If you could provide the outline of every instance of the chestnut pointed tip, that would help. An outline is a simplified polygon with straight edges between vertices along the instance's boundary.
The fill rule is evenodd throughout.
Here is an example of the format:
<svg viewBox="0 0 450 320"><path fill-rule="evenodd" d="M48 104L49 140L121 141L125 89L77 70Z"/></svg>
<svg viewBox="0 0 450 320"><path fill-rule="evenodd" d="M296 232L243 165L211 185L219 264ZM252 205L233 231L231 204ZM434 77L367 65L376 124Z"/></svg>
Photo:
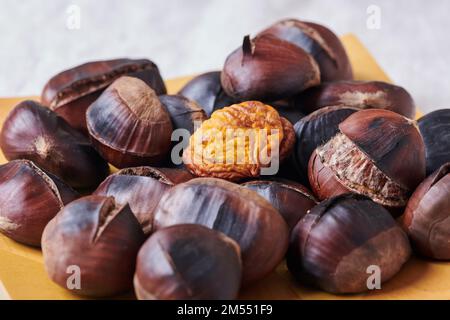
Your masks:
<svg viewBox="0 0 450 320"><path fill-rule="evenodd" d="M242 51L243 49L242 66L246 61L246 60L251 58L254 54L255 50L255 45L253 41L251 40L250 35L247 35L243 37Z"/></svg>

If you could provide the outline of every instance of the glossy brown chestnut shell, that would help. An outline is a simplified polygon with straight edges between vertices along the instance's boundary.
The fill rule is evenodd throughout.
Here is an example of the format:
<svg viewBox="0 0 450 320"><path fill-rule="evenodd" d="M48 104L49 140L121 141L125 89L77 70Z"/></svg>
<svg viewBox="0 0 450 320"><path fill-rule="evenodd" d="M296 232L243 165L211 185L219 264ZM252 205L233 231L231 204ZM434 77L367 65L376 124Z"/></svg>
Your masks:
<svg viewBox="0 0 450 320"><path fill-rule="evenodd" d="M450 161L450 109L440 109L427 114L418 120L418 125L424 141L426 156L426 167L427 175L431 175L435 171L441 166Z"/></svg>
<svg viewBox="0 0 450 320"><path fill-rule="evenodd" d="M392 217L387 210L364 196L353 194L345 194L326 200L315 207L306 215L302 218L292 232L287 259L287 264L290 271L300 282L318 287L328 292L337 293L355 293L368 291L368 279L371 274L369 267L379 268L382 283L392 278L409 258L411 251L407 236Z"/></svg>
<svg viewBox="0 0 450 320"><path fill-rule="evenodd" d="M147 167L133 167L120 170L116 173L106 178L94 192L95 195L107 196L111 196L115 198L116 203L123 205L128 203L132 211L141 225L145 234L150 235L154 210L165 191L175 184L186 181L194 177L184 170L163 168L169 174L166 174L157 168Z"/></svg>
<svg viewBox="0 0 450 320"><path fill-rule="evenodd" d="M41 168L59 177L74 188L94 188L107 176L109 169L107 162L103 159L91 145L87 138L77 131L69 126L65 120L49 109L33 101L24 101L17 105L9 114L4 123L0 136L0 146L7 160L22 159L27 159L32 161Z"/></svg>
<svg viewBox="0 0 450 320"><path fill-rule="evenodd" d="M176 185L166 192L155 211L154 226L155 230L176 224L193 223L202 225L222 232L237 242L241 248L243 264L243 280L244 286L248 284L262 278L272 271L282 260L287 249L288 235L288 226L276 209L271 206L269 202L255 192L239 185L221 179L211 178L197 178L184 183Z"/></svg>
<svg viewBox="0 0 450 320"><path fill-rule="evenodd" d="M241 267L240 249L236 242L222 233L199 225L191 224L184 224L161 229L154 233L145 243L139 251L134 279L134 285L137 298L143 300L217 300L227 300L236 298L240 287L242 265Z"/></svg>
<svg viewBox="0 0 450 320"><path fill-rule="evenodd" d="M87 109L113 81L120 77L125 75L139 78L149 85L158 94L166 94L166 89L158 69L154 63L146 59L114 59L116 60L96 61L86 63L64 71L54 76L48 81L43 90L41 96L41 102L62 117L74 128L88 135L85 113Z"/></svg>
<svg viewBox="0 0 450 320"><path fill-rule="evenodd" d="M326 106L341 105L363 109L384 109L392 111L411 119L415 119L416 111L415 104L410 94L404 88L380 81L339 81L335 82L323 83L322 84L309 89L292 99L294 106L300 109L307 114Z"/></svg>
<svg viewBox="0 0 450 320"><path fill-rule="evenodd" d="M319 24L292 19L286 19L276 23L259 33L259 35L270 35L289 42L301 48L313 56L319 66L322 81L348 80L353 78L351 65L343 45L337 36L329 29L324 26Z"/></svg>
<svg viewBox="0 0 450 320"><path fill-rule="evenodd" d="M317 204L316 199L308 189L302 185L293 181L278 179L273 179L269 180L255 180L240 184L256 192L270 202L279 212L281 214L288 225L290 230L292 230L299 220L313 207Z"/></svg>
<svg viewBox="0 0 450 320"><path fill-rule="evenodd" d="M178 93L178 94L196 102L202 107L208 117L216 110L233 104L239 102L241 102L227 95L224 91L221 84L220 77L221 71L211 71L213 72L208 72L195 77L186 84Z"/></svg>
<svg viewBox="0 0 450 320"><path fill-rule="evenodd" d="M414 121L390 111L378 109L368 109L354 113L339 124L339 132L326 143L315 150L310 159L308 173L311 187L316 196L321 200L350 191L365 195L380 204L392 209L404 207L411 193L425 177L425 154L423 141L416 124Z"/></svg>
<svg viewBox="0 0 450 320"><path fill-rule="evenodd" d="M170 117L153 90L140 79L129 77L121 77L108 87L102 94L88 109L86 115L87 125L92 142L105 159L118 168L146 165L156 165L162 163L170 148L171 144L172 125Z"/></svg>
<svg viewBox="0 0 450 320"><path fill-rule="evenodd" d="M445 260L450 260L450 163L446 163L421 183L409 200L404 214L401 219L402 225L411 240L414 249L422 255L436 259Z"/></svg>
<svg viewBox="0 0 450 320"><path fill-rule="evenodd" d="M64 205L76 199L78 195L76 192L55 176L46 173L35 165L33 162L26 160L15 160L0 166L0 232L14 240L32 246L40 246L43 231L48 222L53 218Z"/></svg>
<svg viewBox="0 0 450 320"><path fill-rule="evenodd" d="M61 210L49 223L45 228L42 239L42 246L45 268L51 280L74 293L87 296L102 297L110 296L124 292L131 289L137 254L145 239L143 231L128 205L118 206L112 197L92 196L87 196L72 202ZM69 287L72 267L78 269L80 278L79 286Z"/></svg>
<svg viewBox="0 0 450 320"><path fill-rule="evenodd" d="M203 121L207 119L206 113L204 111L197 103L183 96L179 95L161 95L159 97L160 101L164 106L169 114L172 122L173 129L184 129L188 130L191 134L195 131L196 125L199 126Z"/></svg>
<svg viewBox="0 0 450 320"><path fill-rule="evenodd" d="M339 124L349 116L359 110L358 108L343 106L332 106L322 108L299 120L294 126L296 137L296 143L292 154L291 161L299 174L301 181L307 185L309 185L308 176L308 163L312 153L319 146L325 143L339 132Z"/></svg>
<svg viewBox="0 0 450 320"><path fill-rule="evenodd" d="M248 35L244 38L243 45L228 56L225 62L221 75L221 80L222 86L226 93L231 96L242 101L247 100L272 101L283 99L293 96L308 88L319 84L320 80L320 72L317 64L313 57L299 47L291 43L269 35L262 35L251 40Z"/></svg>

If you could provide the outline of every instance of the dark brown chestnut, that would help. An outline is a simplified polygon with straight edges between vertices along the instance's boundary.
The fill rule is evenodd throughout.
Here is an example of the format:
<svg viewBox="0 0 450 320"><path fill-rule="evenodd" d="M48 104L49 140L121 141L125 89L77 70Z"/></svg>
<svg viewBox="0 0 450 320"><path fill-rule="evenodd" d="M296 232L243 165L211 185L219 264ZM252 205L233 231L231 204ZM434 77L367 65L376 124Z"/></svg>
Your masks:
<svg viewBox="0 0 450 320"><path fill-rule="evenodd" d="M0 232L14 240L32 246L40 246L43 231L48 222L53 218L64 205L76 199L78 195L76 192L55 176L48 174L36 166L33 162L26 160L15 160L0 166Z"/></svg>
<svg viewBox="0 0 450 320"><path fill-rule="evenodd" d="M287 259L287 264L290 271L300 282L318 287L328 292L337 293L355 293L367 291L372 270L378 270L381 284L386 282L396 274L410 257L411 249L406 235L386 209L364 196L353 194L345 194L326 200L315 207L301 219L292 232Z"/></svg>
<svg viewBox="0 0 450 320"><path fill-rule="evenodd" d="M207 119L206 113L204 111L197 103L183 96L179 95L161 95L159 97L160 101L164 106L169 114L172 122L173 129L184 129L188 130L191 134L195 131L196 125L199 126L203 121Z"/></svg>
<svg viewBox="0 0 450 320"><path fill-rule="evenodd" d="M431 174L444 164L450 161L450 109L441 109L429 113L418 120L418 125L424 141L426 157L426 167L427 175Z"/></svg>
<svg viewBox="0 0 450 320"><path fill-rule="evenodd" d="M122 77L113 82L88 109L86 115L87 126L93 143L103 157L116 167L121 168L145 165L156 165L162 163L170 149L171 143L172 126L170 117L153 90L140 79L129 77Z"/></svg>
<svg viewBox="0 0 450 320"><path fill-rule="evenodd" d="M191 224L182 224L161 229L154 233L145 243L139 251L134 279L134 285L137 298L143 300L214 300L218 299L223 300L236 299L239 290L241 279L241 267L240 248L236 242L222 233L199 225Z"/></svg>
<svg viewBox="0 0 450 320"><path fill-rule="evenodd" d="M349 80L353 78L351 65L343 45L337 36L329 29L324 26L319 24L292 19L285 19L276 23L259 33L259 35L271 35L283 40L288 41L304 50L314 57L320 67L321 81Z"/></svg>
<svg viewBox="0 0 450 320"><path fill-rule="evenodd" d="M339 81L335 82L323 83L322 84L309 89L290 100L292 107L300 108L306 114L313 112L318 109L326 106L341 105L366 109L372 108L389 110L395 112L411 119L415 118L416 111L415 104L410 94L404 88L387 83L378 81Z"/></svg>
<svg viewBox="0 0 450 320"><path fill-rule="evenodd" d="M186 171L175 169L162 169L169 173L166 174L157 168L147 167L134 167L123 169L108 177L100 185L94 193L96 195L107 196L111 196L115 198L116 203L123 205L128 204L141 225L145 234L150 235L154 210L165 191L178 182L183 182L188 180L193 177ZM171 175L174 177L172 180Z"/></svg>
<svg viewBox="0 0 450 320"><path fill-rule="evenodd" d="M65 120L49 109L33 101L24 101L17 105L9 114L4 123L0 136L0 146L7 160L22 159L27 159L32 161L41 168L59 177L74 188L94 188L107 176L109 169L107 162L103 159L91 145L87 138L77 131L69 126Z"/></svg>
<svg viewBox="0 0 450 320"><path fill-rule="evenodd" d="M241 248L243 264L243 280L244 286L248 284L262 278L272 271L282 260L287 249L288 235L288 226L276 209L271 206L269 202L255 192L239 185L221 179L211 178L197 178L173 187L164 194L155 211L154 224L154 230L177 224L192 223L199 224L222 232L237 242Z"/></svg>
<svg viewBox="0 0 450 320"><path fill-rule="evenodd" d="M255 180L240 184L256 192L270 202L279 212L281 214L291 230L292 230L299 220L313 207L317 204L316 199L308 189L302 185L293 181L281 179L272 179L268 180Z"/></svg>
<svg viewBox="0 0 450 320"><path fill-rule="evenodd" d="M450 260L450 163L446 163L421 183L409 200L404 214L400 220L404 229L410 238L414 249L422 255L436 259L445 260Z"/></svg>
<svg viewBox="0 0 450 320"><path fill-rule="evenodd" d="M269 35L262 35L251 40L248 36L244 37L243 45L228 56L225 62L221 75L222 87L228 95L240 100L274 101L287 98L297 94L308 88L320 84L320 73L318 65L312 56L299 47L291 43Z"/></svg>
<svg viewBox="0 0 450 320"><path fill-rule="evenodd" d="M41 96L41 102L66 120L71 126L87 135L86 119L85 114L87 109L113 81L122 76L132 76L141 79L151 87L158 94L166 94L166 89L158 69L154 63L146 59L114 59L116 60L96 61L86 63L64 71L54 76L48 81L43 90Z"/></svg>
<svg viewBox="0 0 450 320"><path fill-rule="evenodd" d="M117 205L112 197L92 196L87 196L74 201L65 207L49 222L44 231L42 239L42 246L45 268L51 280L74 293L87 296L100 297L110 296L124 292L132 288L132 284L136 258L139 249L145 240L144 234L137 220L131 211L128 205L122 206ZM79 281L74 281L77 276Z"/></svg>
<svg viewBox="0 0 450 320"><path fill-rule="evenodd" d="M290 160L295 168L300 177L302 183L309 186L308 175L308 163L312 153L317 147L325 143L339 132L338 125L349 116L359 110L358 108L342 106L332 106L322 108L301 119L293 126L296 134L296 143Z"/></svg>
<svg viewBox="0 0 450 320"><path fill-rule="evenodd" d="M203 109L208 117L216 110L240 102L226 94L221 86L220 77L221 71L211 71L213 72L208 72L195 77L186 84L178 93L179 94L198 103Z"/></svg>
<svg viewBox="0 0 450 320"><path fill-rule="evenodd" d="M425 177L425 154L423 141L417 126L416 122L391 111L378 109L367 109L352 114L339 124L339 132L327 142L316 149L310 158L308 174L312 189L316 196L321 200L350 191L365 195L380 204L395 211L405 206L410 194Z"/></svg>

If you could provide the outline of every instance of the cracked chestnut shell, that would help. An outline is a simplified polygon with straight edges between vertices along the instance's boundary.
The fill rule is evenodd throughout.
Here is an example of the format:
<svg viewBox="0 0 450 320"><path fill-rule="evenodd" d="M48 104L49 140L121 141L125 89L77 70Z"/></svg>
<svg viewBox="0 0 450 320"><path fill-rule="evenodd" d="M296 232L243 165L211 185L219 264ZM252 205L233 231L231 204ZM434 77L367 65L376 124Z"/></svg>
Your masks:
<svg viewBox="0 0 450 320"><path fill-rule="evenodd" d="M121 77L108 87L102 94L88 109L86 115L87 125L92 142L103 157L116 167L121 168L146 165L156 165L161 164L170 150L172 129L171 118L156 95L155 91L139 79L130 77Z"/></svg>
<svg viewBox="0 0 450 320"><path fill-rule="evenodd" d="M166 88L157 67L152 61L145 59L125 59L120 59L89 62L72 68L59 73L54 76L48 81L43 90L41 96L41 102L62 117L74 128L88 135L86 124L86 118L85 114L87 109L113 81L122 76L132 76L142 80L155 90L156 94L166 94Z"/></svg>
<svg viewBox="0 0 450 320"><path fill-rule="evenodd" d="M345 194L326 200L315 207L301 219L292 232L287 259L287 266L296 279L303 283L315 286L332 293L355 293L367 291L367 281L369 276L368 267L375 266L379 268L382 283L386 282L396 274L410 257L411 249L406 235L386 209L367 198L356 194Z"/></svg>
<svg viewBox="0 0 450 320"><path fill-rule="evenodd" d="M339 132L325 144L318 147L313 153L310 159L308 173L311 187L316 196L321 200L350 191L365 195L380 204L392 209L393 215L398 210L404 207L410 195L418 185L425 177L425 154L423 141L415 121L409 119L390 111L378 109L369 109L355 112L339 124Z"/></svg>
<svg viewBox="0 0 450 320"><path fill-rule="evenodd" d="M335 82L323 83L305 91L293 99L293 104L307 114L326 106L341 105L363 109L385 109L395 112L411 119L415 119L416 110L414 101L410 94L402 87L379 81L337 81Z"/></svg>
<svg viewBox="0 0 450 320"><path fill-rule="evenodd" d="M160 101L164 106L169 114L172 122L173 129L184 129L188 130L191 134L195 131L196 125L200 125L203 121L207 119L206 113L204 111L197 103L183 96L179 95L163 95L159 97Z"/></svg>
<svg viewBox="0 0 450 320"><path fill-rule="evenodd" d="M259 33L258 35L270 35L289 42L301 48L314 57L320 67L321 81L325 81L348 80L353 78L351 65L343 45L337 36L329 29L324 26L319 24L292 19L285 19L276 23Z"/></svg>
<svg viewBox="0 0 450 320"><path fill-rule="evenodd" d="M216 110L233 104L239 101L227 95L223 89L221 84L220 77L221 71L211 71L197 76L188 82L178 93L179 94L198 103L203 109L208 117Z"/></svg>
<svg viewBox="0 0 450 320"><path fill-rule="evenodd" d="M241 185L250 189L256 192L270 202L274 208L276 208L282 216L288 225L289 229L292 230L300 219L313 207L317 204L315 198L307 188L297 182L281 179L273 179L269 180L256 180L243 183Z"/></svg>
<svg viewBox="0 0 450 320"><path fill-rule="evenodd" d="M64 205L74 200L78 197L77 193L58 178L45 172L36 166L33 162L26 160L15 160L0 166L0 232L14 240L32 246L40 246L43 231L48 222L62 209Z"/></svg>
<svg viewBox="0 0 450 320"><path fill-rule="evenodd" d="M143 231L128 205L121 206L116 204L113 197L87 196L72 202L61 210L49 223L45 228L42 239L42 248L45 268L50 279L62 287L80 295L96 297L104 297L119 294L131 289L135 267L136 256L145 239ZM70 268L78 269L80 278L80 287L68 288L72 281L70 277L77 274L69 272Z"/></svg>
<svg viewBox="0 0 450 320"><path fill-rule="evenodd" d="M404 229L409 236L415 250L422 255L436 259L443 260L450 260L450 221L449 217L450 213L450 163L446 163L421 183L408 201L404 214L401 219L401 223Z"/></svg>
<svg viewBox="0 0 450 320"><path fill-rule="evenodd" d="M132 211L141 225L145 234L150 235L154 210L165 191L177 183L186 181L192 178L192 175L185 171L177 169L171 169L165 168L161 170L157 168L147 167L133 167L123 169L108 177L101 183L94 193L96 195L107 196L111 196L115 198L116 203L123 205L128 203Z"/></svg>
<svg viewBox="0 0 450 320"><path fill-rule="evenodd" d="M242 266L241 267L240 248L236 242L222 233L199 225L189 224L168 227L157 231L148 239L139 251L134 279L134 286L137 297L142 300L229 300L237 297L240 286Z"/></svg>
<svg viewBox="0 0 450 320"><path fill-rule="evenodd" d="M197 178L173 187L164 194L155 211L154 228L156 230L173 225L189 223L200 224L212 229L220 231L237 242L241 249L243 265L243 284L247 285L266 276L281 262L287 249L288 235L288 229L287 225L279 213L269 202L252 190L221 179L211 178Z"/></svg>
<svg viewBox="0 0 450 320"><path fill-rule="evenodd" d="M322 108L301 119L294 125L294 129L296 136L296 142L290 161L293 165L299 175L301 181L307 185L309 185L308 176L308 163L312 153L319 146L325 143L339 132L338 125L349 116L359 110L358 108L343 106L331 106Z"/></svg>
<svg viewBox="0 0 450 320"><path fill-rule="evenodd" d="M0 136L0 146L7 160L22 159L27 159L32 161L41 168L59 177L72 187L77 188L94 188L107 176L109 169L107 162L102 158L92 146L87 138L71 127L63 118L59 117L56 113L34 101L25 101L18 104L9 114L4 123Z"/></svg>
<svg viewBox="0 0 450 320"><path fill-rule="evenodd" d="M225 61L221 76L222 87L228 95L242 101L248 100L273 101L287 98L295 95L308 88L320 84L320 73L319 68L314 58L301 48L291 43L269 35L261 35L251 40L248 36L244 37L243 45L230 54Z"/></svg>
<svg viewBox="0 0 450 320"><path fill-rule="evenodd" d="M424 141L426 157L426 167L427 175L431 174L441 166L450 161L450 109L441 109L429 113L418 120L418 125Z"/></svg>

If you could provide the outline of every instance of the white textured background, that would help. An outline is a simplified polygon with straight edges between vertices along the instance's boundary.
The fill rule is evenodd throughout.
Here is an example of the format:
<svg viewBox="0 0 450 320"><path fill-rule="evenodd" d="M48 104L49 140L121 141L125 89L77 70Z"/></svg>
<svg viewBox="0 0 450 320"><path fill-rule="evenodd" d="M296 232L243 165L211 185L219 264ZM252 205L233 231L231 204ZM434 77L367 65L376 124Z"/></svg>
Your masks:
<svg viewBox="0 0 450 320"><path fill-rule="evenodd" d="M282 18L289 17L315 21L326 25L339 34L353 32L359 37L394 81L408 89L422 108L427 111L441 107L450 107L450 0L371 0L367 1L331 0L170 0L139 1L99 0L95 1L81 0L66 1L48 0L0 0L0 96L9 96L39 94L42 87L49 77L64 69L89 60L127 56L132 57L148 57L157 63L165 78L197 73L220 68L227 54L241 43L243 34L254 34L264 27ZM372 31L366 27L368 5L378 5L381 10L381 29ZM72 5L80 7L81 29L71 30L66 26L69 15L67 9Z"/></svg>

